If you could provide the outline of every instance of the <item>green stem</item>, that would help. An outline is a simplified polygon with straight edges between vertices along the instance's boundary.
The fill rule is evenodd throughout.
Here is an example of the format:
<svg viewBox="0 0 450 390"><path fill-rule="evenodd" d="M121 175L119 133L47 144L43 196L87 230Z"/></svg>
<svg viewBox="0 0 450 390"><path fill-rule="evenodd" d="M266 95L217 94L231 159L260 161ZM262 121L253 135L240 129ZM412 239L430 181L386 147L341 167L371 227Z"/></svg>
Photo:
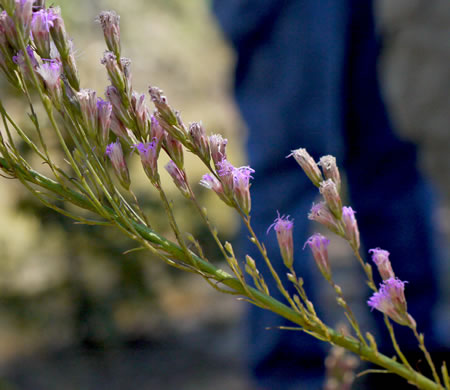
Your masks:
<svg viewBox="0 0 450 390"><path fill-rule="evenodd" d="M320 336L329 338L332 343L341 346L365 359L374 363L404 378L424 390L441 390L441 386L430 379L415 371L410 370L402 364L372 349L349 337L343 335L331 328L327 328L328 336L320 325L312 324L306 324L303 316L291 308L268 295L254 288L248 286L254 300L261 306ZM94 212L98 211L85 196L50 179L31 169L25 176L27 180L60 195L80 207ZM170 241L159 235L147 227L134 221L129 221L142 238L159 247L179 260L188 262L189 258L182 248ZM192 251L189 255L194 258L199 270L215 279L239 294L245 295L245 289L240 282L229 274L197 256ZM15 166L11 166L6 159L0 157L0 166L9 171L22 168ZM105 209L113 215L114 210L108 210L105 205Z"/></svg>

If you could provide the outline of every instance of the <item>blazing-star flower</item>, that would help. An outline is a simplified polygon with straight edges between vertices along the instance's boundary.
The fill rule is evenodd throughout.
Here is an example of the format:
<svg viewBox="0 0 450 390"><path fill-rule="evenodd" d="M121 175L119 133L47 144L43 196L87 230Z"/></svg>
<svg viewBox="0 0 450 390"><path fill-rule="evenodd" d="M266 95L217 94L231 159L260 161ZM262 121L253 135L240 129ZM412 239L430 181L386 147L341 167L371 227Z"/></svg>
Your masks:
<svg viewBox="0 0 450 390"><path fill-rule="evenodd" d="M319 233L314 233L305 243L303 249L308 245L312 252L315 261L319 269L322 274L327 280L331 280L331 269L328 257L328 250L327 248L330 242L331 241Z"/></svg>
<svg viewBox="0 0 450 390"><path fill-rule="evenodd" d="M112 106L109 102L104 100L100 98L97 98L97 104L98 121L99 135L99 139L102 145L106 144L108 140L111 123Z"/></svg>
<svg viewBox="0 0 450 390"><path fill-rule="evenodd" d="M209 141L211 153L211 156L216 168L220 167L219 166L219 163L223 160L227 158L226 153L226 146L228 141L225 139L219 134L214 134L209 137Z"/></svg>
<svg viewBox="0 0 450 390"><path fill-rule="evenodd" d="M184 157L182 144L168 132L166 132L163 140L165 148L170 157L177 166L178 168L183 169L184 165Z"/></svg>
<svg viewBox="0 0 450 390"><path fill-rule="evenodd" d="M158 147L156 138L152 142L142 143L136 144L133 146L139 153L143 167L145 172L152 182L156 182L158 178L157 162L160 149Z"/></svg>
<svg viewBox="0 0 450 390"><path fill-rule="evenodd" d="M170 127L178 124L178 120L175 112L168 103L167 97L164 95L162 90L157 87L149 86L149 92L150 98L157 109L158 115L158 120L160 121L160 125L167 131L171 131Z"/></svg>
<svg viewBox="0 0 450 390"><path fill-rule="evenodd" d="M137 125L139 132L140 137L143 139L147 139L149 132L149 119L150 117L147 105L145 103L145 94L140 95L133 91L131 100L131 104L136 120Z"/></svg>
<svg viewBox="0 0 450 390"><path fill-rule="evenodd" d="M45 60L36 70L40 76L50 96L55 103L59 103L61 99L61 77L62 67L60 62L56 60Z"/></svg>
<svg viewBox="0 0 450 390"><path fill-rule="evenodd" d="M312 183L318 187L321 181L323 181L322 175L319 168L317 164L314 160L304 148L300 148L292 151L287 157L293 156L294 158L304 171L307 176L312 182Z"/></svg>
<svg viewBox="0 0 450 390"><path fill-rule="evenodd" d="M13 62L18 65L21 71L24 76L30 79L31 77L31 73L26 62L26 59L22 50L20 50L16 55L12 57ZM28 45L26 49L27 54L29 58L34 69L38 69L39 65L34 55L34 52L31 46Z"/></svg>
<svg viewBox="0 0 450 390"><path fill-rule="evenodd" d="M96 91L91 89L81 89L77 94L81 112L88 134L91 138L96 139L98 131L98 111L97 98Z"/></svg>
<svg viewBox="0 0 450 390"><path fill-rule="evenodd" d="M128 131L126 127L118 117L114 111L112 111L111 115L111 119L110 128L113 133L119 137L126 138L128 134Z"/></svg>
<svg viewBox="0 0 450 390"><path fill-rule="evenodd" d="M226 194L232 195L233 191L234 181L234 174L235 167L226 159L222 159L217 165L217 173L223 185L224 190Z"/></svg>
<svg viewBox="0 0 450 390"><path fill-rule="evenodd" d="M157 119L154 115L151 115L151 138L159 141L162 140L165 135L165 131L159 123Z"/></svg>
<svg viewBox="0 0 450 390"><path fill-rule="evenodd" d="M318 165L320 165L322 169L324 175L326 179L330 179L335 183L337 190L338 194L340 192L341 186L341 180L339 171L336 164L336 159L335 157L330 155L326 155L321 157Z"/></svg>
<svg viewBox="0 0 450 390"><path fill-rule="evenodd" d="M16 0L16 4L14 14L15 19L17 20L23 36L25 40L30 35L30 31L32 19L33 11L32 13L32 8L34 0Z"/></svg>
<svg viewBox="0 0 450 390"><path fill-rule="evenodd" d="M253 169L248 166L243 166L238 168L234 168L232 172L233 178L233 193L237 203L245 214L249 215L251 208L250 183L249 182L250 178L254 178L250 175L255 172Z"/></svg>
<svg viewBox="0 0 450 390"><path fill-rule="evenodd" d="M31 31L36 48L39 55L43 58L50 58L50 29L54 24L54 20L56 19L57 15L53 12L52 7L48 9L41 9L33 14L31 25Z"/></svg>
<svg viewBox="0 0 450 390"><path fill-rule="evenodd" d="M110 51L105 51L101 62L106 68L108 75L108 77L114 87L117 88L118 92L121 94L126 92L126 86L123 72L117 61L117 59L114 53Z"/></svg>
<svg viewBox="0 0 450 390"><path fill-rule="evenodd" d="M180 191L185 197L190 198L190 194L186 180L186 178L184 172L178 168L174 161L171 160L165 167L165 168L168 172L172 178L175 184Z"/></svg>
<svg viewBox="0 0 450 390"><path fill-rule="evenodd" d="M50 27L50 32L56 47L62 59L66 59L69 55L71 50L71 44L67 36L65 28L64 21L61 15L60 7L52 7L53 18L52 22L54 23Z"/></svg>
<svg viewBox="0 0 450 390"><path fill-rule="evenodd" d="M189 125L189 133L191 141L194 146L196 151L203 161L208 162L210 161L210 150L209 141L204 128L201 122L194 122Z"/></svg>
<svg viewBox="0 0 450 390"><path fill-rule="evenodd" d="M106 154L109 158L116 174L120 182L124 188L129 189L130 185L130 180L129 173L126 162L124 158L122 147L119 140L117 138L116 142L109 144L106 149Z"/></svg>
<svg viewBox="0 0 450 390"><path fill-rule="evenodd" d="M201 180L199 184L206 188L211 189L216 193L223 202L230 206L233 206L233 202L230 199L225 193L221 182L214 176L209 174L204 174L206 175L203 175Z"/></svg>
<svg viewBox="0 0 450 390"><path fill-rule="evenodd" d="M109 50L113 52L118 56L120 55L120 28L119 26L120 16L113 11L102 11L96 20L100 22L102 27L106 43Z"/></svg>
<svg viewBox="0 0 450 390"><path fill-rule="evenodd" d="M406 282L404 282L396 278L389 278L380 284L380 288L379 291L374 293L367 303L372 309L376 309L386 314L394 321L402 325L413 327L415 326L415 321L407 312L407 305L404 293L404 286Z"/></svg>
<svg viewBox="0 0 450 390"><path fill-rule="evenodd" d="M327 204L329 209L334 215L338 219L340 219L342 215L342 202L339 193L338 193L336 185L333 180L329 179L321 182L319 188L319 190Z"/></svg>
<svg viewBox="0 0 450 390"><path fill-rule="evenodd" d="M395 275L393 271L391 263L389 259L389 252L385 250L379 248L378 248L368 250L372 255L372 259L374 263L375 263L382 278L384 280L395 278Z"/></svg>
<svg viewBox="0 0 450 390"><path fill-rule="evenodd" d="M289 219L289 215L287 216L281 216L277 211L278 215L273 224L271 224L267 230L267 234L272 228L276 233L278 243L283 261L286 267L291 268L293 264L294 259L293 242L293 229L294 225L293 220Z"/></svg>
<svg viewBox="0 0 450 390"><path fill-rule="evenodd" d="M344 235L344 231L339 222L336 218L331 212L325 202L320 202L313 205L309 214L308 215L308 219L313 220L325 226L330 230L336 234L342 236Z"/></svg>
<svg viewBox="0 0 450 390"><path fill-rule="evenodd" d="M114 113L121 122L128 128L132 127L132 121L130 117L129 113L127 109L122 102L122 99L119 90L115 86L111 85L106 88L105 94L109 102L111 103Z"/></svg>
<svg viewBox="0 0 450 390"><path fill-rule="evenodd" d="M343 206L342 211L342 220L344 227L345 232L345 236L350 243L354 248L359 249L360 245L360 235L357 223L355 216L355 211L350 207Z"/></svg>

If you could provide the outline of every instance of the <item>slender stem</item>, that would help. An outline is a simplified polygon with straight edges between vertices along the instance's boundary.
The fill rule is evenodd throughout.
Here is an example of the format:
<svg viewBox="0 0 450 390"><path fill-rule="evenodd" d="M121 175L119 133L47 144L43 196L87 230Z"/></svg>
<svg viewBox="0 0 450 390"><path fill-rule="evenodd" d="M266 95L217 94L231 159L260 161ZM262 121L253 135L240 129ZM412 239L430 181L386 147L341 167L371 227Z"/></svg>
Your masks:
<svg viewBox="0 0 450 390"><path fill-rule="evenodd" d="M430 354L427 349L424 342L424 337L417 332L416 326L412 326L411 329L412 329L415 336L419 343L420 348L424 354L427 361L432 371L432 374L435 381L441 386L441 382L433 361Z"/></svg>

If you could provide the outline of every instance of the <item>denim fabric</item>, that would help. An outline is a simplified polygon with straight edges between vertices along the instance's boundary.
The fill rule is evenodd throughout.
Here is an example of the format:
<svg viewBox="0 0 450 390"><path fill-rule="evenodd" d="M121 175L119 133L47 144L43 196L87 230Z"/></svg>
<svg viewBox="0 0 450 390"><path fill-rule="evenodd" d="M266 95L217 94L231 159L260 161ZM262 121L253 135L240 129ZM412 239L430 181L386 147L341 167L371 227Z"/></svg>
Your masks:
<svg viewBox="0 0 450 390"><path fill-rule="evenodd" d="M421 331L425 331L431 344L431 309L437 298L434 267L435 253L431 216L433 201L430 189L417 170L415 145L398 139L394 133L381 97L376 68L378 49L371 1L363 0L217 0L214 4L214 11L226 35L236 50L235 97L249 129L247 148L249 163L255 170L252 188L252 220L256 233L265 240L270 258L279 260L274 266L281 275L285 274L274 235L265 236L266 229L273 221L277 211L295 218L296 266L313 301L314 293L310 273L314 266L307 252L300 250L311 228L306 217L317 192L292 158L286 159L291 149L305 147L316 160L322 155L331 154L337 158L339 167L345 166L352 207L356 210L364 248L380 247L390 251L394 271L401 279L409 282L406 289L410 313L417 319ZM321 374L316 365L322 366L323 346L311 337L299 332L267 331L265 327L290 325L272 313L251 306L248 313L248 361L254 375L263 389L289 389L289 384ZM255 258L260 259L250 242L244 250ZM401 343L408 349L409 337L398 332ZM269 273L260 266L266 280L270 280ZM389 341L383 340L385 351L389 352ZM274 286L269 287L274 296L279 297ZM382 316L374 313L375 317L382 322Z"/></svg>

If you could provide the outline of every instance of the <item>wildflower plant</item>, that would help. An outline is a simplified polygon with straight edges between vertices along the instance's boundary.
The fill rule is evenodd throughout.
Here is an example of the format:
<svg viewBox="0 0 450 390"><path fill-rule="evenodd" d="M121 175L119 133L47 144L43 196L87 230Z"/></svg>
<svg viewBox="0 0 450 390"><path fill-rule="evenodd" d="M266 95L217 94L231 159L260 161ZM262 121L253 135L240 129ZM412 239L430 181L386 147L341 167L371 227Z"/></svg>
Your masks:
<svg viewBox="0 0 450 390"><path fill-rule="evenodd" d="M4 176L18 180L46 206L81 223L100 226L114 226L145 250L171 266L197 274L214 288L222 292L237 295L249 302L286 318L309 335L358 355L387 371L398 375L422 389L450 389L446 365L436 369L426 348L423 335L418 332L418 326L407 310L405 283L395 276L386 251L378 248L370 251L383 281L378 288L373 280L372 266L363 259L359 251L359 232L355 213L350 206L343 206L340 195L341 181L335 158L331 156L322 157L318 165L305 149L296 149L291 153L324 199L313 206L308 218L321 224L348 242L365 273L368 285L374 292L367 305L383 313L397 356L392 359L379 351L373 336L362 331L339 286L335 284L328 256L329 239L316 233L304 245L310 248L320 271L336 293L337 303L344 309L351 331L345 332L328 326L319 318L294 267L293 236L294 221L279 215L271 227L276 233L289 282L293 284L295 293L283 285L269 258L263 242L254 232L251 222L251 181L254 170L249 166L235 167L228 159L226 151L227 140L217 134L209 135L201 123L184 124L178 111L172 108L162 90L152 85L148 90L153 112L146 102L146 95L133 90L131 60L121 56L119 16L112 11L102 12L98 18L104 34L107 50L101 60L110 83L102 99L97 91L81 88L73 49L59 8L45 6L45 2L29 0L0 0L0 69L6 80L21 92L29 105L33 133L26 133L8 113L0 98L0 167ZM222 241L217 230L210 221L206 210L198 201L184 164L184 155L187 151L195 155L207 171L199 184L214 191L222 201L239 215L248 231L251 242L260 250L260 258L237 259L231 243ZM160 179L158 161L162 152L171 158L165 168L184 197L188 199L203 221L228 265L229 271L218 268L211 263L195 238L180 231L176 216ZM147 177L159 196L161 206L165 211L175 239L171 241L154 230L151 217L143 211L133 190L133 178L128 168L131 160L140 161ZM413 368L399 348L391 321L412 330L433 374L429 379ZM48 175L41 174L22 154L22 145L26 145L40 161L50 168ZM49 153L49 137L56 137L65 158L65 165L61 167ZM284 300L276 300L269 294L268 283L258 270L267 267ZM34 106L42 105L52 133L42 131L41 124L44 120L37 115ZM55 197L78 207L67 209L58 206ZM245 273L249 274L253 283L248 282Z"/></svg>

